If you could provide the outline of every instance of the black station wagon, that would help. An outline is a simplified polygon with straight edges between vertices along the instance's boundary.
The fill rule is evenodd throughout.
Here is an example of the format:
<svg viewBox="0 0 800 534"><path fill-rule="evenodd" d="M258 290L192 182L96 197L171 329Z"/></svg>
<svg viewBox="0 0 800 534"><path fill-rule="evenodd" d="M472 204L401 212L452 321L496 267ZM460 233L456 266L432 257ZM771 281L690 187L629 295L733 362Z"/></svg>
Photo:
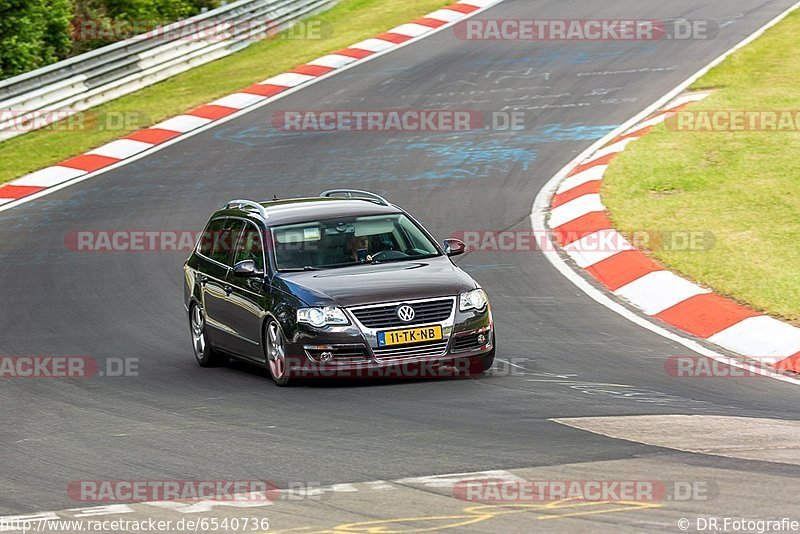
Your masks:
<svg viewBox="0 0 800 534"><path fill-rule="evenodd" d="M449 257L464 253L464 242L447 238L441 247L421 225L405 211L373 193L353 190L330 190L318 197L260 202L235 199L213 214L195 249L184 265L185 299L195 357L202 367L224 364L230 356L266 366L277 385L285 385L304 377L389 376L422 376L430 372L480 373L492 368L495 346L492 312L486 294L471 277L455 265Z"/></svg>

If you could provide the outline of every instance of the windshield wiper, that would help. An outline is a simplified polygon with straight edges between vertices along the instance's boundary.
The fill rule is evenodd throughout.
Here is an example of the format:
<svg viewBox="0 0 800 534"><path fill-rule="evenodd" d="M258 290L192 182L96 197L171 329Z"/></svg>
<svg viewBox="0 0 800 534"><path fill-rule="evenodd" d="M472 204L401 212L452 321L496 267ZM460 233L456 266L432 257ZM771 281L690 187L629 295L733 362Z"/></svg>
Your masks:
<svg viewBox="0 0 800 534"><path fill-rule="evenodd" d="M411 256L404 258L382 259L370 260L369 264L375 265L379 264L399 262L410 261L416 261L433 258L437 256L435 255L426 255L422 256Z"/></svg>
<svg viewBox="0 0 800 534"><path fill-rule="evenodd" d="M310 271L314 271L319 270L318 268L313 266L308 265L301 268L289 268L279 269L280 272L295 272Z"/></svg>

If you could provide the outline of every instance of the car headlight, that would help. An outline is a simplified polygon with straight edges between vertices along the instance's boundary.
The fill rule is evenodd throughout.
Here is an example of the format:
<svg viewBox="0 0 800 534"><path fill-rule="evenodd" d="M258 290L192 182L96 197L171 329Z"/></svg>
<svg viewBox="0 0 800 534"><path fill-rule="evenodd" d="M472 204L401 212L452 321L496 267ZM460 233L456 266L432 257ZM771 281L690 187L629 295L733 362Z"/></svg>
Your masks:
<svg viewBox="0 0 800 534"><path fill-rule="evenodd" d="M480 288L461 294L459 306L460 311L466 311L473 309L477 311L481 311L487 306L488 300L484 291Z"/></svg>
<svg viewBox="0 0 800 534"><path fill-rule="evenodd" d="M334 307L324 307L322 308L301 308L297 310L297 321L300 323L305 323L315 327L322 327L328 325L348 325L349 321L342 309Z"/></svg>

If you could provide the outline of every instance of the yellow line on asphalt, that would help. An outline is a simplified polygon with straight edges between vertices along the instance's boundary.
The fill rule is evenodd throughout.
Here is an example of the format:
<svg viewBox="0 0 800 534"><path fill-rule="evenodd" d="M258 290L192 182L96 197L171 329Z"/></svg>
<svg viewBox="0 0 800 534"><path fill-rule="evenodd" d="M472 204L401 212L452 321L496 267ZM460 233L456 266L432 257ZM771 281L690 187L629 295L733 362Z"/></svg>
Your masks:
<svg viewBox="0 0 800 534"><path fill-rule="evenodd" d="M562 519L572 517L648 509L661 507L661 504L632 501L578 501L566 499L543 504L518 503L503 505L481 505L464 508L461 514L384 519L342 524L326 530L314 531L308 534L404 534L433 532L462 527L482 522L503 515L533 512L544 512L535 519L542 520ZM421 522L444 522L445 524L423 527L404 528L402 524ZM300 530L307 530L312 527L301 527L284 530L278 532L288 532ZM596 509L586 511L579 508L595 507ZM605 505L614 505L614 508L601 508ZM556 513L563 509L566 513ZM570 512L566 510L577 510Z"/></svg>

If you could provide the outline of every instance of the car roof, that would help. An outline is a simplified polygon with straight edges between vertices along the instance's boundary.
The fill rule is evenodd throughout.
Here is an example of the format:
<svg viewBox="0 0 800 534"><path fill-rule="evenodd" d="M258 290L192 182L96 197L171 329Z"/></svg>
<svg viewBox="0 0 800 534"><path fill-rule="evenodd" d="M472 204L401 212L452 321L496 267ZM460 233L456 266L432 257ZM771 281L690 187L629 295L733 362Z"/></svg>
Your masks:
<svg viewBox="0 0 800 534"><path fill-rule="evenodd" d="M269 226L275 226L305 222L311 220L318 220L335 219L341 217L358 217L362 216L403 213L403 210L396 206L379 204L373 201L357 198L348 199L334 198L310 197L312 198L297 198L260 202L268 218L264 222ZM255 209L230 208L221 210L214 215L239 215L243 212L255 219L262 219Z"/></svg>

